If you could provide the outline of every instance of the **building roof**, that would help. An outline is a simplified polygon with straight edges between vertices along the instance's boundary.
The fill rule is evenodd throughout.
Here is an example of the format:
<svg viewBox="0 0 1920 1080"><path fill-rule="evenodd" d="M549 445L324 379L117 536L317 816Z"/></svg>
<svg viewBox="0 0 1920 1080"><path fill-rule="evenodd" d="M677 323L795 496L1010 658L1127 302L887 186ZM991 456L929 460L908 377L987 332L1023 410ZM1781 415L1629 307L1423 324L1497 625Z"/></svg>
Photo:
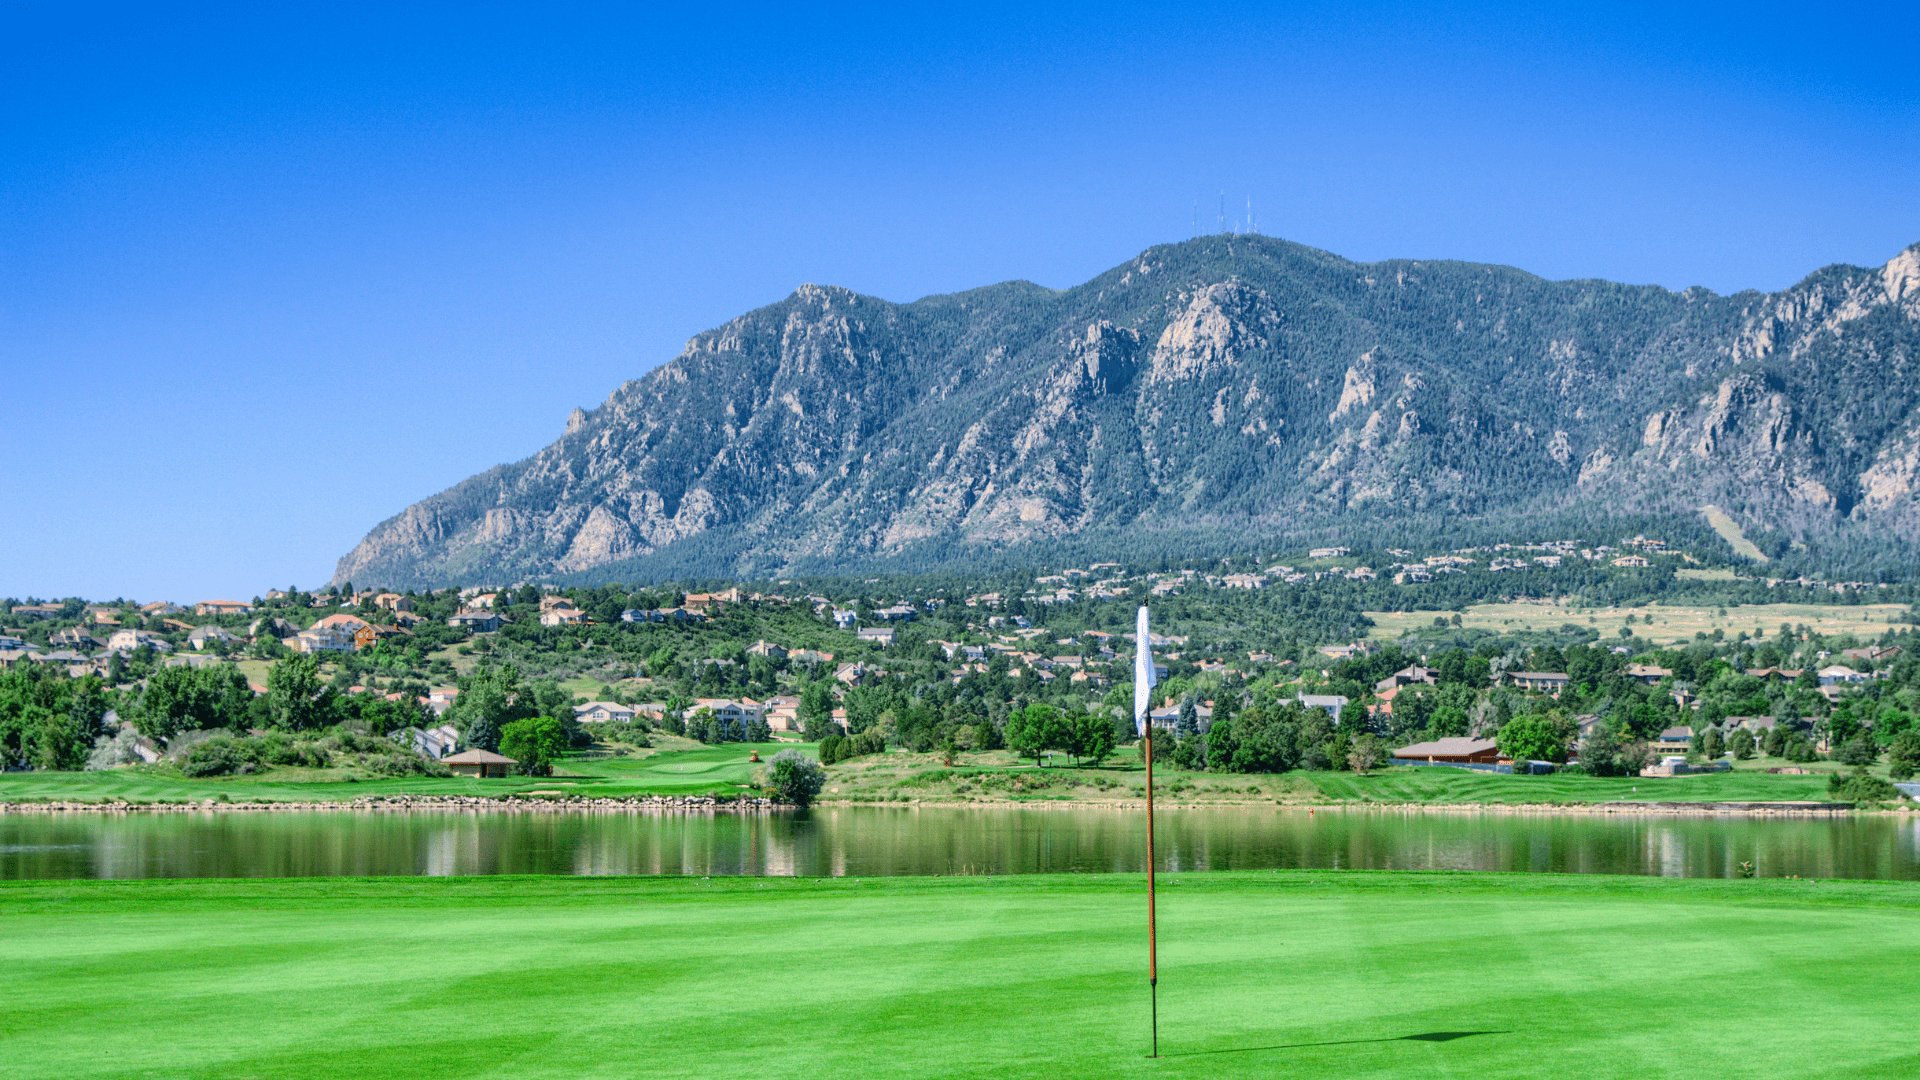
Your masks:
<svg viewBox="0 0 1920 1080"><path fill-rule="evenodd" d="M444 764L517 764L517 760L480 749L474 748L441 759Z"/></svg>
<svg viewBox="0 0 1920 1080"><path fill-rule="evenodd" d="M1497 741L1464 737L1448 737L1415 744L1394 750L1394 756L1405 758L1436 757L1467 757L1497 750Z"/></svg>

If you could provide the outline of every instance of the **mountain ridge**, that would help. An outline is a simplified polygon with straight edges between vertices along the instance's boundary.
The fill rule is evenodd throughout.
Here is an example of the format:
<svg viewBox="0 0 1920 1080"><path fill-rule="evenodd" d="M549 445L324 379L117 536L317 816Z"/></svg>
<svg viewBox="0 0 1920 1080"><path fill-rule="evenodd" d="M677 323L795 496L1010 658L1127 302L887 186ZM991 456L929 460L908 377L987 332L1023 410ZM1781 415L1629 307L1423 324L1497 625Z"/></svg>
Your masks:
<svg viewBox="0 0 1920 1080"><path fill-rule="evenodd" d="M569 418L560 440L528 458L489 469L384 521L338 563L335 577L424 585L607 574L769 574L923 557L928 564L1093 535L1244 533L1384 524L1572 512L1687 514L1715 502L1749 530L1807 541L1874 529L1908 542L1920 536L1920 413L1912 376L1920 324L1920 243L1878 268L1827 266L1779 293L1717 294L1587 279L1554 283L1515 268L1442 260L1388 260L1367 265L1275 238L1222 235L1155 247L1069 290L1013 281L899 304L815 284L691 338L678 356Z"/></svg>

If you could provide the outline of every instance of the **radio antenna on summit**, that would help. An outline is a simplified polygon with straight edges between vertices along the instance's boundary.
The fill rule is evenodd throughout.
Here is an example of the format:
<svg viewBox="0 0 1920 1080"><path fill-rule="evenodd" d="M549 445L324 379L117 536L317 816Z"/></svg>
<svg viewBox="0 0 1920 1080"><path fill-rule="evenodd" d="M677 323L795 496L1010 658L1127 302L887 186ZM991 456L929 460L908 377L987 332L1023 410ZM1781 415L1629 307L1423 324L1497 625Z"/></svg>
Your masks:
<svg viewBox="0 0 1920 1080"><path fill-rule="evenodd" d="M1219 208L1217 216L1217 232L1223 234L1226 232L1226 220L1224 214L1224 189L1220 191L1220 199Z"/></svg>

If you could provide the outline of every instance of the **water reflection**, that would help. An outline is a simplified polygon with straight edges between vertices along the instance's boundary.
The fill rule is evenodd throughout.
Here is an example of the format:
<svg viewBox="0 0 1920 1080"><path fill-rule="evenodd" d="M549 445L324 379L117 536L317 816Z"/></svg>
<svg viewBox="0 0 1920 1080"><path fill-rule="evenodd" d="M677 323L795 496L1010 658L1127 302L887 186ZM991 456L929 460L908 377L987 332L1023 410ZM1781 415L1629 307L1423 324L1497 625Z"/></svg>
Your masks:
<svg viewBox="0 0 1920 1080"><path fill-rule="evenodd" d="M775 814L687 813L288 813L45 814L0 816L0 879L541 874L581 875L889 875L1136 872L1144 867L1144 815L1112 810L858 807ZM1764 876L1920 879L1920 820L1888 817L1809 819L1600 817L1446 812L1220 808L1178 810L1158 817L1158 845L1164 870L1319 868L1486 870L1730 878L1748 861Z"/></svg>

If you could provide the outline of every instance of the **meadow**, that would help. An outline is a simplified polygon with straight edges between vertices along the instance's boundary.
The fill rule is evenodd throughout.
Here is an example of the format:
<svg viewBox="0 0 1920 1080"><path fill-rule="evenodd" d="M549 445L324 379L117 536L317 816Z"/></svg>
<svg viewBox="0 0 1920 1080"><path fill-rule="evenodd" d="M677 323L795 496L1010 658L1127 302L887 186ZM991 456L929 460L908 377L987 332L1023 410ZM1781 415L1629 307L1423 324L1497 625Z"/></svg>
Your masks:
<svg viewBox="0 0 1920 1080"><path fill-rule="evenodd" d="M569 1077L1307 1077L1822 1078L1920 1075L1920 1040L1910 1022L1920 1005L1920 888L1903 883L1306 871L1161 876L1160 1060L1148 1060L1142 881L1137 875L910 878L506 878L0 883L0 1014L8 1017L0 1077L129 1078Z"/></svg>
<svg viewBox="0 0 1920 1080"><path fill-rule="evenodd" d="M1567 624L1598 630L1603 640L1617 639L1620 629L1631 629L1637 636L1663 644L1693 640L1697 633L1713 634L1717 630L1732 638L1742 632L1776 636L1782 623L1801 625L1826 636L1850 633L1874 639L1895 626L1906 626L1907 605L1887 604L1853 606L1798 604L1734 605L1728 607L1651 604L1636 607L1598 608L1556 603L1475 604L1462 610L1462 627L1507 634L1519 631L1553 631ZM1428 611L1365 613L1375 624L1368 637L1391 642L1409 631L1431 628L1438 613Z"/></svg>

